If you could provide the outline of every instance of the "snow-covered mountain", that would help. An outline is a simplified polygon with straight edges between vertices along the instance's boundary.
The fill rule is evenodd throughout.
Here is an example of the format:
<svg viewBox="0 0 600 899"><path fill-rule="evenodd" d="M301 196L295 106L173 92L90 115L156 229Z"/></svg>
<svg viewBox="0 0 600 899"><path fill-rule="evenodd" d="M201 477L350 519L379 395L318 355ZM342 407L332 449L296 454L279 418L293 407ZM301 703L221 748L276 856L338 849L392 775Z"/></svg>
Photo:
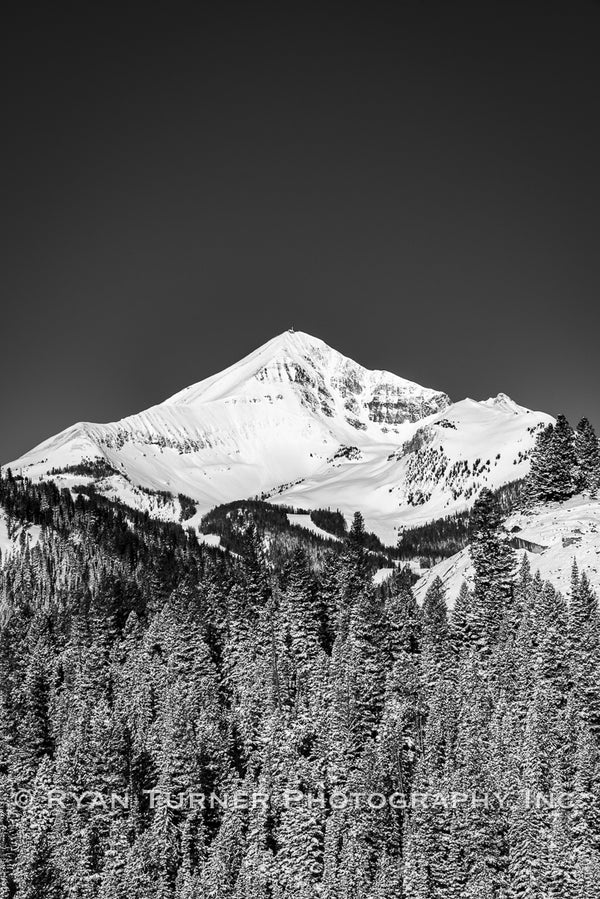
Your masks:
<svg viewBox="0 0 600 899"><path fill-rule="evenodd" d="M286 331L224 371L187 388L150 409L109 424L79 423L45 441L9 466L33 479L52 477L68 486L93 477L101 491L159 515L176 515L177 503L163 502L157 492L182 493L196 501L199 515L219 503L256 496L308 509L334 507L349 515L360 508L369 526L386 542L395 542L399 528L445 515L471 504L481 486L498 486L525 474L537 429L552 418L519 406L503 394L480 403L469 399L453 404L444 392L426 388L387 372L368 370L317 339L301 332Z"/></svg>

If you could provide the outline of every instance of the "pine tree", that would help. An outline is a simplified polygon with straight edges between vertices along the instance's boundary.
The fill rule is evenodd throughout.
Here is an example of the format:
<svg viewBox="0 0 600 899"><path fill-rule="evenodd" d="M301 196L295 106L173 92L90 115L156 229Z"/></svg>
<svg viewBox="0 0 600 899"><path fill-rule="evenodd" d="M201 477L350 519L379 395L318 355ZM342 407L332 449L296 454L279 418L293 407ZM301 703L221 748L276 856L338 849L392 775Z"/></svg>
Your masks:
<svg viewBox="0 0 600 899"><path fill-rule="evenodd" d="M547 582L541 591L537 591L534 603L535 624L538 637L533 663L537 680L546 688L554 691L561 706L565 704L569 687L569 670L567 628L567 607L563 596Z"/></svg>
<svg viewBox="0 0 600 899"><path fill-rule="evenodd" d="M108 845L104 859L104 868L102 874L102 884L99 894L99 899L127 899L130 894L128 885L125 876L127 861L130 850L126 822L121 818L116 818L111 825Z"/></svg>
<svg viewBox="0 0 600 899"><path fill-rule="evenodd" d="M580 490L588 491L592 496L596 496L600 482L600 443L593 427L588 419L583 417L577 426L575 437L575 447L578 470L578 478L577 485Z"/></svg>
<svg viewBox="0 0 600 899"><path fill-rule="evenodd" d="M463 581L451 615L450 626L450 640L452 648L457 657L469 649L472 645L476 626L474 616L473 597L466 582Z"/></svg>
<svg viewBox="0 0 600 899"><path fill-rule="evenodd" d="M382 631L383 609L375 590L370 587L363 587L352 602L347 647L349 651L349 676L351 687L351 725L357 750L361 747L365 738L377 734L385 693L385 644Z"/></svg>
<svg viewBox="0 0 600 899"><path fill-rule="evenodd" d="M549 460L551 472L548 496L543 498L561 502L569 498L577 491L577 460L574 443L574 433L565 416L561 414L557 418L548 448Z"/></svg>
<svg viewBox="0 0 600 899"><path fill-rule="evenodd" d="M29 780L35 773L41 758L52 753L52 741L50 717L50 691L48 665L48 651L41 639L32 653L21 692L20 715L17 722L20 734L20 746L18 764L18 776L24 781Z"/></svg>
<svg viewBox="0 0 600 899"><path fill-rule="evenodd" d="M358 511L356 511L353 517L353 521L349 533L349 541L351 545L360 547L364 546L366 534L363 515Z"/></svg>
<svg viewBox="0 0 600 899"><path fill-rule="evenodd" d="M318 593L321 600L322 611L324 618L323 629L321 635L321 641L326 652L330 656L334 640L340 610L339 606L340 598L340 581L341 562L338 554L331 551L326 554L322 568L318 576Z"/></svg>
<svg viewBox="0 0 600 899"><path fill-rule="evenodd" d="M581 431L578 430L577 439L566 417L562 414L557 417L555 425L549 425L538 435L532 455L530 473L527 480L526 495L535 502L562 502L574 495L584 482L590 485L587 489L592 489L593 484L597 482L595 473L598 469L598 443L590 424L580 423Z"/></svg>
<svg viewBox="0 0 600 899"><path fill-rule="evenodd" d="M596 596L591 589L585 571L580 577L574 560L571 579L571 593L568 611L568 628L569 660L571 677L575 698L580 715L594 731L600 733L600 613Z"/></svg>
<svg viewBox="0 0 600 899"><path fill-rule="evenodd" d="M426 594L423 606L422 649L421 661L422 697L427 707L426 738L426 757L429 769L433 775L443 775L445 767L452 757L452 745L455 737L456 715L454 683L454 662L450 641L445 594L442 580L438 577L433 581Z"/></svg>
<svg viewBox="0 0 600 899"><path fill-rule="evenodd" d="M316 658L320 651L319 636L322 630L321 606L311 574L306 553L301 549L297 549L292 557L285 596L286 602L286 614L288 621L291 653L296 667L297 686L309 679Z"/></svg>
<svg viewBox="0 0 600 899"><path fill-rule="evenodd" d="M300 899L310 899L314 896L317 884L321 881L323 870L323 812L319 805L311 803L305 798L296 802L290 802L282 810L278 827L275 836L279 849L275 859L277 870L276 876L283 895L296 896ZM292 794L302 793L300 780L293 772L288 786Z"/></svg>
<svg viewBox="0 0 600 899"><path fill-rule="evenodd" d="M409 792L417 746L421 742L422 724L425 714L425 704L421 696L421 685L422 615L411 588L405 583L399 585L399 592L387 599L385 607L385 630L388 636L390 661L387 670L385 694L386 698L380 733L382 762L392 780L395 789L404 794Z"/></svg>
<svg viewBox="0 0 600 899"><path fill-rule="evenodd" d="M503 515L497 499L489 489L483 489L472 510L472 539L470 550L474 570L473 593L473 629L475 643L484 656L488 656L498 637L503 617L512 614L512 603L515 573L515 555L503 526Z"/></svg>
<svg viewBox="0 0 600 899"><path fill-rule="evenodd" d="M554 424L549 424L537 434L535 445L531 455L530 471L526 482L525 497L532 502L545 502L551 499L552 493L552 468L550 460L550 451L554 430Z"/></svg>
<svg viewBox="0 0 600 899"><path fill-rule="evenodd" d="M19 856L15 876L17 886L16 899L58 899L61 893L59 873L56 869L52 855L52 831L54 812L49 806L48 798L53 786L53 766L48 758L44 756L37 770L30 803L19 824Z"/></svg>
<svg viewBox="0 0 600 899"><path fill-rule="evenodd" d="M572 847L569 835L569 828L567 814L560 808L553 812L546 864L543 880L544 886L548 899L575 899L572 887L572 876L574 860L572 853Z"/></svg>

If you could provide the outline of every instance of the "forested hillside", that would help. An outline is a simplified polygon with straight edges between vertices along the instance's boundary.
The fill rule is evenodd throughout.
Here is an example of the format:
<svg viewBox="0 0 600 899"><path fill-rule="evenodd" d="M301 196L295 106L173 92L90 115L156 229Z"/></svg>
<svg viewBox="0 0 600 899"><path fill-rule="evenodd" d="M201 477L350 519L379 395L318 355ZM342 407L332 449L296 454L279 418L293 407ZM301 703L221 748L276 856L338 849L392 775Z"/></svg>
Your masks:
<svg viewBox="0 0 600 899"><path fill-rule="evenodd" d="M473 510L466 510L419 526L405 529L399 537L397 555L400 560L417 560L425 567L431 566L443 559L452 556L468 545L473 535ZM523 480L517 480L493 491L501 510L506 514L521 505L523 500Z"/></svg>
<svg viewBox="0 0 600 899"><path fill-rule="evenodd" d="M315 510L310 513L285 506L273 505L261 500L242 500L214 507L200 522L200 531L205 534L218 536L222 547L235 552L243 552L246 531L249 525L253 525L268 545L268 561L277 570L298 545L303 546L313 564L319 566L327 552L340 553L343 549L343 541L349 536L344 516L339 512L333 513L329 510ZM369 553L369 559L373 568L392 565L399 552L395 547L385 546L374 534L363 529L362 544ZM316 530L311 530L311 522L316 526ZM294 523L289 519L292 513Z"/></svg>
<svg viewBox="0 0 600 899"><path fill-rule="evenodd" d="M440 581L433 583L421 609L400 575L382 591L374 588L358 514L341 554L329 554L315 570L297 548L275 574L264 558L264 544L250 527L238 557L199 545L193 534L110 503L91 492L77 494L6 477L0 483L0 503L11 521L33 521L43 529L38 544L11 553L1 566L0 691L0 897L96 899L324 897L331 899L545 896L584 899L595 896L600 869L597 822L600 818L600 622L597 604L584 576L574 570L570 602L525 568L515 573L513 551L502 528L502 512L492 493L483 492L473 515L474 590L464 590L450 619Z"/></svg>

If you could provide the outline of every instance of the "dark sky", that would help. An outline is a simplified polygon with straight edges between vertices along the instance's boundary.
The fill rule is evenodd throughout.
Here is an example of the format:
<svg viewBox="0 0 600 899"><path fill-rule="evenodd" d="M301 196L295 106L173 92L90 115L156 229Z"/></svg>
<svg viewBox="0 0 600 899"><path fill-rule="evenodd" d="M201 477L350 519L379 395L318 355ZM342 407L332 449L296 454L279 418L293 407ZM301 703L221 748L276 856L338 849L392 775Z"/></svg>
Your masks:
<svg viewBox="0 0 600 899"><path fill-rule="evenodd" d="M291 324L321 338L369 367L383 368L460 397L484 398L503 390L527 406L600 421L598 378L600 265L600 5L592 0L444 3L418 2L346 4L229 4L163 5L161 14L99 4L48 4L46 13L18 8L5 16L0 57L2 92L2 276L0 374L0 460L7 461L76 420L113 420L146 407L233 362Z"/></svg>

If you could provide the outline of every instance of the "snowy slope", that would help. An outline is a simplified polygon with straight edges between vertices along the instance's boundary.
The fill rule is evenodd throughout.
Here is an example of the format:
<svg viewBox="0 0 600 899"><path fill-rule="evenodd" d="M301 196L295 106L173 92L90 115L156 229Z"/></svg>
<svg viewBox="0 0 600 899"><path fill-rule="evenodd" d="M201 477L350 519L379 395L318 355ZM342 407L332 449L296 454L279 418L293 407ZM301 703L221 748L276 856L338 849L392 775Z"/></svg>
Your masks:
<svg viewBox="0 0 600 899"><path fill-rule="evenodd" d="M342 539L329 532L324 530L314 523L308 514L287 513L288 522L293 526L300 527L311 532L324 539L339 541Z"/></svg>
<svg viewBox="0 0 600 899"><path fill-rule="evenodd" d="M543 579L551 582L565 595L569 595L571 567L575 559L580 570L586 572L594 589L600 593L600 499L593 500L584 496L576 496L562 504L555 503L524 513L515 514L508 519L506 527L515 537L531 545L531 551L521 549L516 552L520 560L525 554L529 558L533 572L539 571ZM415 586L417 597L422 600L429 585L436 576L440 577L446 586L449 605L453 605L464 579L470 584L472 577L472 569L468 550L464 550L428 570Z"/></svg>
<svg viewBox="0 0 600 899"><path fill-rule="evenodd" d="M321 466L311 477L269 496L270 499L303 508L336 507L349 518L357 507L362 511L370 527L386 542L395 543L402 528L439 518L470 506L483 486L496 487L525 475L529 467L529 455L539 426L552 420L550 416L530 411L502 396L482 402L466 399L418 422L406 425L402 442L394 448L375 443L367 447L356 447Z"/></svg>
<svg viewBox="0 0 600 899"><path fill-rule="evenodd" d="M19 552L25 547L33 548L39 541L41 533L41 529L38 525L30 524L24 526L15 524L9 522L4 511L0 507L0 560L4 560L14 553Z"/></svg>
<svg viewBox="0 0 600 899"><path fill-rule="evenodd" d="M536 428L551 417L524 409L504 395L479 403L469 399L453 405L445 393L420 386L388 372L367 370L316 338L288 330L226 370L185 389L148 410L110 424L79 423L47 440L11 464L12 469L34 479L50 476L70 486L85 479L81 473L55 473L89 460L102 462L106 470L96 480L101 492L162 517L178 517L179 506L148 495L148 490L187 494L198 503L198 516L220 503L257 496L308 508L337 507L349 517L361 508L369 527L388 543L396 540L399 527L438 517L471 504L481 485L497 486L526 473Z"/></svg>

